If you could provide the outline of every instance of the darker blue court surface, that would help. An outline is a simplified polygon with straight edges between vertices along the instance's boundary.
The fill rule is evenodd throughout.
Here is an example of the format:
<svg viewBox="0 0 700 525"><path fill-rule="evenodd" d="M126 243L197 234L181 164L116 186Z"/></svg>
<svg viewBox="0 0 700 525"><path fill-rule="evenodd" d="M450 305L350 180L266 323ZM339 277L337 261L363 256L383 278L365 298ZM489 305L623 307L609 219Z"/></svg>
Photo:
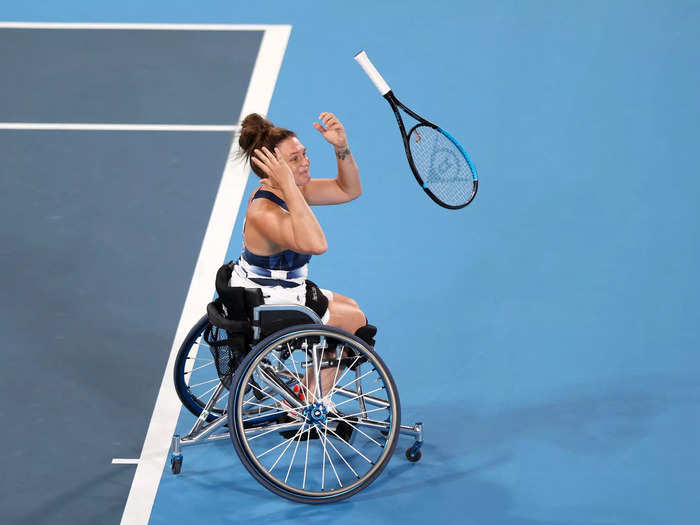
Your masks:
<svg viewBox="0 0 700 525"><path fill-rule="evenodd" d="M48 29L10 28L0 31L0 48L9 51L0 55L0 66L5 76L2 99L0 103L0 119L5 122L75 122L79 123L186 124L231 125L237 118L248 84L262 35L255 31L207 31L88 29Z"/></svg>

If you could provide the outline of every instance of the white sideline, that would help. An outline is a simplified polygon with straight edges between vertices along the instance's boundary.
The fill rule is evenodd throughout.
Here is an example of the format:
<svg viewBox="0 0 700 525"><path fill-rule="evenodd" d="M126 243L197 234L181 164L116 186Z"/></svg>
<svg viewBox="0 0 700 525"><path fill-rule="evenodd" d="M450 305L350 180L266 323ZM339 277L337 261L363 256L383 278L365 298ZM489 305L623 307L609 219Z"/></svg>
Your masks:
<svg viewBox="0 0 700 525"><path fill-rule="evenodd" d="M190 328L203 314L206 305L214 295L213 283L216 271L224 259L245 187L249 171L243 162L233 159L233 144L216 197L175 336L134 478L121 521L122 525L144 524L148 523L159 484L168 455L171 441L180 412L181 406L172 381L172 369L178 348ZM243 105L239 121L250 112L267 113L291 30L291 25L271 26L215 26L219 28L265 29L260 48Z"/></svg>

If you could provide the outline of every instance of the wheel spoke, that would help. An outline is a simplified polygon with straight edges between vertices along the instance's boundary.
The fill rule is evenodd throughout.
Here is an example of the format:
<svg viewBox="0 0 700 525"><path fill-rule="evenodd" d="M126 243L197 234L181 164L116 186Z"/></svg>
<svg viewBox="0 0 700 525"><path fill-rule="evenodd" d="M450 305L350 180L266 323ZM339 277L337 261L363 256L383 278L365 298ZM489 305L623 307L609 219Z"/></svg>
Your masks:
<svg viewBox="0 0 700 525"><path fill-rule="evenodd" d="M298 501L332 501L346 497L367 485L389 459L398 435L392 423L395 419L393 411L398 401L389 372L370 350L334 329L315 326L295 328L269 339L269 343L254 350L255 355L249 355L243 374L232 389L235 406L231 405L232 430L256 479L265 486ZM386 428L392 429L388 437L382 437L383 422L371 420L373 411L377 420L387 417ZM357 365L370 360L367 367Z"/></svg>
<svg viewBox="0 0 700 525"><path fill-rule="evenodd" d="M328 443L343 461L346 465L353 473L359 480L361 478L348 462L345 458L338 450L333 443L329 440L328 439Z"/></svg>
<svg viewBox="0 0 700 525"><path fill-rule="evenodd" d="M280 460L282 458L289 448L294 440L296 440L297 436L301 436L304 427L302 424L302 426L297 432L291 439L292 439L287 445L278 457L274 464L270 467L269 472L271 473Z"/></svg>
<svg viewBox="0 0 700 525"><path fill-rule="evenodd" d="M303 410L304 407L297 409L293 407L286 405L281 401L271 397L271 399L275 402L275 406L255 403L251 401L249 404L263 408L273 409L277 408L279 409L279 413L292 412L295 417L302 417L298 410ZM267 415L272 415L271 413Z"/></svg>
<svg viewBox="0 0 700 525"><path fill-rule="evenodd" d="M205 364L199 366L193 367L190 371L185 373L185 375L191 374L199 370L209 367L211 367L215 363L211 360L207 360L209 361Z"/></svg>
<svg viewBox="0 0 700 525"><path fill-rule="evenodd" d="M281 429L288 428L292 426L300 424L302 422L293 422L295 423L290 423L279 426L263 433L248 438L248 441L252 441L252 440L272 432L278 431ZM259 459L267 454L283 445L289 441L294 439L293 437L285 440L280 443L269 449L263 453L256 456Z"/></svg>
<svg viewBox="0 0 700 525"><path fill-rule="evenodd" d="M332 460L330 453L328 453L326 445L328 441L327 435L328 427L326 422L324 429L323 445L324 455L324 479L325 477L325 457L327 456L334 473L339 484L342 488L343 485L338 475ZM322 481L322 491L324 487L324 483Z"/></svg>
<svg viewBox="0 0 700 525"><path fill-rule="evenodd" d="M289 412L290 409L285 407L279 410L274 410L274 407L267 405L257 405L257 406L271 409L263 411L261 410L249 417L241 419L243 422L247 422L253 420L259 419L261 415L270 416L279 414L281 415ZM294 416L301 417L295 413Z"/></svg>
<svg viewBox="0 0 700 525"><path fill-rule="evenodd" d="M298 448L299 445L301 441L301 435L303 435L303 431L300 435L299 433L297 438L295 447L285 478L284 482L287 483L294 461ZM302 430L304 429L304 426L301 426ZM308 444L308 440L307 438L307 442Z"/></svg>
<svg viewBox="0 0 700 525"><path fill-rule="evenodd" d="M337 390L345 389L345 388L353 383L354 383L363 378L374 371L375 370L370 370L361 376L357 377L345 385L336 389Z"/></svg>
<svg viewBox="0 0 700 525"><path fill-rule="evenodd" d="M357 431L378 446L384 449L384 445L376 441L371 437L355 426L351 421L344 417L339 417L337 418L332 418L333 421L342 421L349 425L352 429ZM331 418L328 419L331 420Z"/></svg>
<svg viewBox="0 0 700 525"><path fill-rule="evenodd" d="M370 464L374 465L374 462L372 461L363 454L331 429L329 428L328 430L343 443L352 449Z"/></svg>
<svg viewBox="0 0 700 525"><path fill-rule="evenodd" d="M307 473L308 461L309 451L309 447L310 439L307 439L306 444L306 454L305 458L304 471L302 487L303 489L305 488Z"/></svg>
<svg viewBox="0 0 700 525"><path fill-rule="evenodd" d="M384 389L384 387L379 387L379 388L363 394L349 398L346 400L339 403L335 404L336 407L344 404L354 400L366 397L373 393Z"/></svg>
<svg viewBox="0 0 700 525"><path fill-rule="evenodd" d="M259 388L254 384L251 383L251 386L263 394L277 403L281 403L281 401L268 394L268 393ZM304 410L302 409L309 405L307 404L308 405L303 405L299 407L298 408L298 410ZM297 408L293 407L290 406L290 410L295 410L296 412Z"/></svg>
<svg viewBox="0 0 700 525"><path fill-rule="evenodd" d="M311 394L309 390L303 382L301 377L298 375L298 371L296 374L294 373L281 361L279 359L276 355L273 355L278 362L279 363L295 378L298 384L302 385L302 386L307 392L307 394ZM293 357L292 355L292 363L295 363ZM296 372L296 365L294 365L295 370ZM310 396L305 396L310 398Z"/></svg>
<svg viewBox="0 0 700 525"><path fill-rule="evenodd" d="M271 390L282 397L291 405L292 403L296 404L300 408L304 407L303 403L294 395L290 394L274 381L275 379L279 380L273 372L265 370L260 365L255 369L257 369L259 380L271 388ZM262 393L262 390L251 383L252 386ZM264 394L270 397L269 394Z"/></svg>
<svg viewBox="0 0 700 525"><path fill-rule="evenodd" d="M347 373L355 364L359 358L359 356L356 356L354 362L346 368L341 376L337 380L337 382L340 382Z"/></svg>
<svg viewBox="0 0 700 525"><path fill-rule="evenodd" d="M363 411L365 412L360 412L352 414L345 415L342 417L348 418L350 417L361 416L366 413L376 412L377 411L388 410L388 408L386 407L379 407L379 408Z"/></svg>
<svg viewBox="0 0 700 525"><path fill-rule="evenodd" d="M215 385L213 389L206 392L205 394L210 392L216 388L220 382L220 381L217 376L217 378L208 380L207 381L203 381L199 383L189 385L190 389L210 384L215 383Z"/></svg>

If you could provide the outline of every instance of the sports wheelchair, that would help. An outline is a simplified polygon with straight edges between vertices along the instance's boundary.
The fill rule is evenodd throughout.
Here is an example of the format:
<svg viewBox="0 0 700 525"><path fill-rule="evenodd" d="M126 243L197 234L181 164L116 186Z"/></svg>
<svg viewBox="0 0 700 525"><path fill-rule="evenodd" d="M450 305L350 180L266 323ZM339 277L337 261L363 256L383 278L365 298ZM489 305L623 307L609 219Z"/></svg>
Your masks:
<svg viewBox="0 0 700 525"><path fill-rule="evenodd" d="M184 446L230 437L243 465L255 479L272 492L291 500L304 503L329 503L349 497L366 487L381 473L393 454L400 433L412 435L416 440L406 451L406 458L413 463L421 458L422 423L407 426L401 425L399 394L389 370L369 342L342 330L323 324L314 311L302 305L263 305L261 290L228 287L233 263L228 263L217 271L216 286L219 297L207 306L207 314L190 330L177 355L174 370L175 389L183 404L197 419L187 436L173 435L170 458L172 473L179 474L182 467ZM328 392L323 392L320 377L333 374L333 383Z"/></svg>

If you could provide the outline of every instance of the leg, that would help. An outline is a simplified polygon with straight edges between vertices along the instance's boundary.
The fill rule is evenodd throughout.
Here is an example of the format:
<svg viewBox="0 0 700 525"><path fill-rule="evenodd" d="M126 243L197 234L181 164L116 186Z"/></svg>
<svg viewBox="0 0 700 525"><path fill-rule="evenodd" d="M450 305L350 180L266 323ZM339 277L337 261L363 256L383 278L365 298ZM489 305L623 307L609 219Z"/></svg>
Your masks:
<svg viewBox="0 0 700 525"><path fill-rule="evenodd" d="M329 301L330 318L327 324L344 330L353 334L361 327L366 325L366 317L355 300L337 293L333 292L333 299ZM322 396L327 394L331 389L334 377L334 370L330 368L326 368L320 371L321 377L321 382ZM312 367L307 376L305 382L313 391L315 377L315 373Z"/></svg>
<svg viewBox="0 0 700 525"><path fill-rule="evenodd" d="M327 324L333 326L340 328L351 333L355 333L358 329L366 324L366 317L359 307L358 303L351 298L333 292L333 300L329 301L330 318Z"/></svg>

